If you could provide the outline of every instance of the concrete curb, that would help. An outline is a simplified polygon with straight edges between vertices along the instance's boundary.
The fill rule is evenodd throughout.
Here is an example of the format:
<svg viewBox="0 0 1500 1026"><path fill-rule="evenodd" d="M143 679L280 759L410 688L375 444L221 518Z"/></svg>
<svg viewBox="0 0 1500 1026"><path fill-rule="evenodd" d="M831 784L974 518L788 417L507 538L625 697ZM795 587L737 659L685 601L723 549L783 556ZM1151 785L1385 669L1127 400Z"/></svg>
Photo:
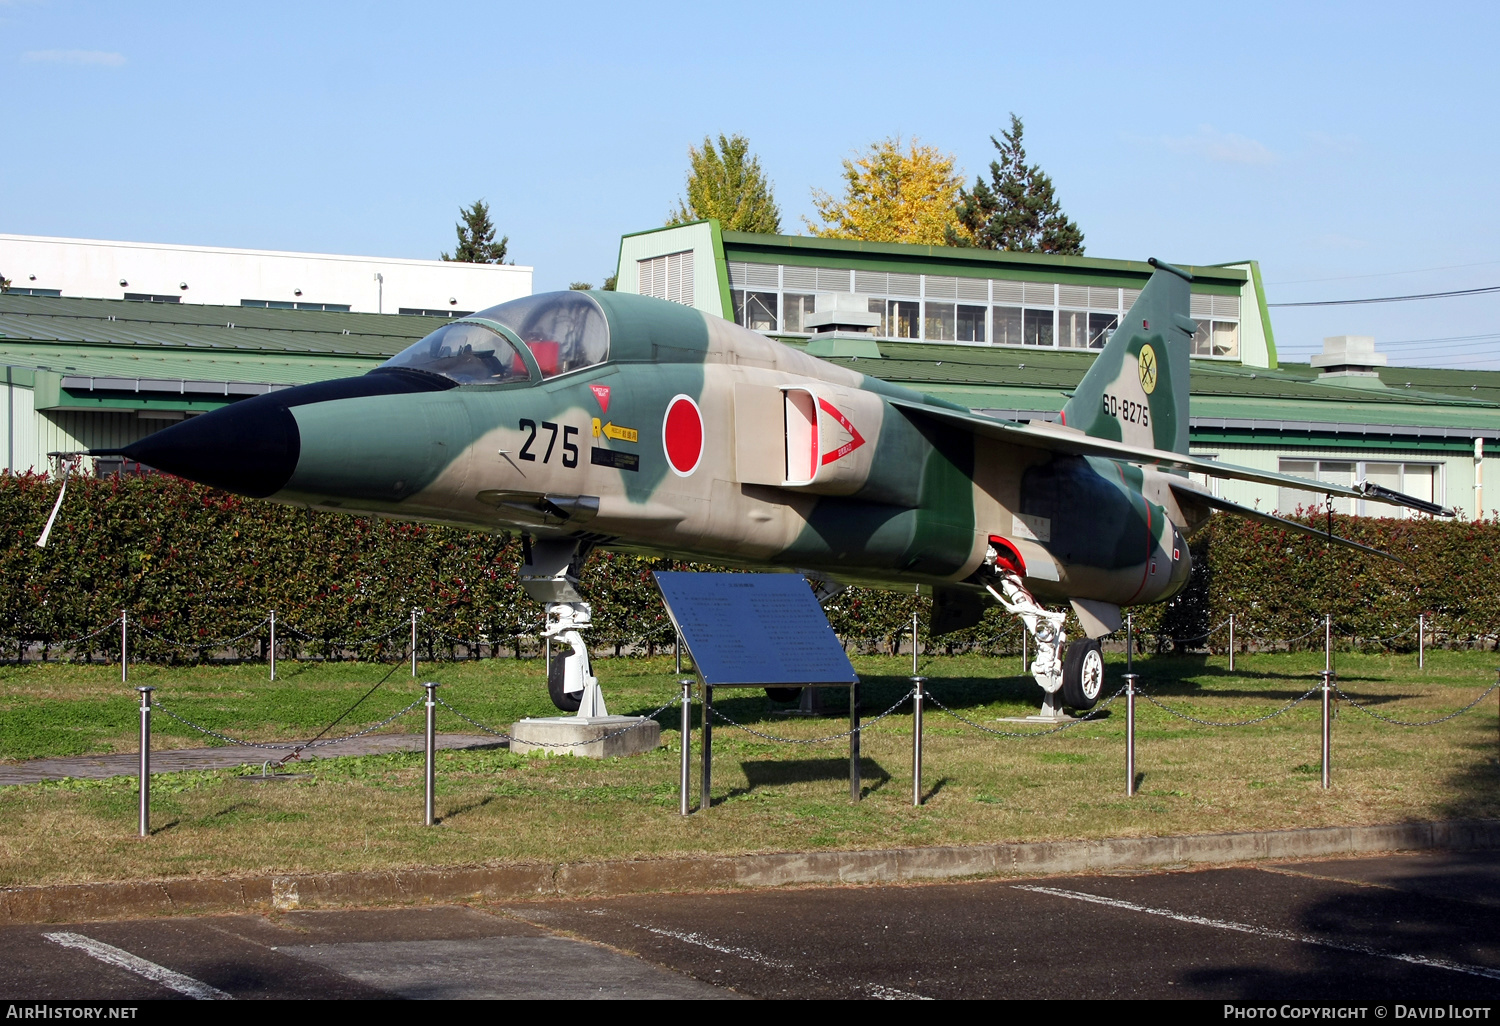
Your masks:
<svg viewBox="0 0 1500 1026"><path fill-rule="evenodd" d="M820 852L396 871L183 879L26 887L0 889L0 925L90 920L194 912L251 911L372 904L510 900L787 885L890 884L965 878L1075 874L1111 870L1234 863L1391 851L1438 850L1486 850L1500 848L1500 820L1457 820L1419 823L1220 834L837 852Z"/></svg>

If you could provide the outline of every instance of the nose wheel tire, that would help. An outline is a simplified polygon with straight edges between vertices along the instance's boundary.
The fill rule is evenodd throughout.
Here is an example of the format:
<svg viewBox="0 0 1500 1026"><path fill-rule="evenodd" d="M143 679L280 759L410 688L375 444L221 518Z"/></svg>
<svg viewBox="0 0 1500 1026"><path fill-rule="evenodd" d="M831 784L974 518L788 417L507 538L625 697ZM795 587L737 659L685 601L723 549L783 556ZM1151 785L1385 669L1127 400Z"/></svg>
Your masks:
<svg viewBox="0 0 1500 1026"><path fill-rule="evenodd" d="M1065 705L1076 710L1085 711L1093 708L1099 700L1103 690L1104 668L1100 643L1096 640L1082 639L1068 644L1064 653L1061 695Z"/></svg>

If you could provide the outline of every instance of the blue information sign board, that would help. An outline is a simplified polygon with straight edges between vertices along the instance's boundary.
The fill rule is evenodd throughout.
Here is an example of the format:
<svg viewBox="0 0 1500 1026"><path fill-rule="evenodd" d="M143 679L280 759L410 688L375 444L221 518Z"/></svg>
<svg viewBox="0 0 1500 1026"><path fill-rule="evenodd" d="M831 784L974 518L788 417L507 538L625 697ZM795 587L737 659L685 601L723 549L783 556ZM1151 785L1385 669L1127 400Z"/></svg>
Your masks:
<svg viewBox="0 0 1500 1026"><path fill-rule="evenodd" d="M853 685L859 679L804 576L796 574L657 572L653 574L671 615L705 683L712 686Z"/></svg>

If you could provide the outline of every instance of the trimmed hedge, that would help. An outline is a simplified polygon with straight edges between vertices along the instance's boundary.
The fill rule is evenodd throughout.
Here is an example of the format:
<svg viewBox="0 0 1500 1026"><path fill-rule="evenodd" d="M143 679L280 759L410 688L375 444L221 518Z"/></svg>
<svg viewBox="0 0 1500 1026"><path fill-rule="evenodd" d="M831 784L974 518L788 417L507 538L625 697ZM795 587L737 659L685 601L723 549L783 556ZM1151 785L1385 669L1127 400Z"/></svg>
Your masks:
<svg viewBox="0 0 1500 1026"><path fill-rule="evenodd" d="M18 657L37 646L53 649L130 612L132 660L194 661L225 650L218 642L252 629L271 609L277 610L280 639L305 653L328 657L392 658L406 649L410 609L423 610L420 645L429 657L476 651L466 640L487 638L478 652L522 654L536 645L511 636L536 634L542 611L516 583L521 544L514 536L315 512L235 496L166 476L73 480L47 550L34 546L57 493L57 484L39 475L0 475L0 523L4 530L0 633ZM1306 633L1330 611L1342 637L1385 638L1408 630L1421 610L1435 614L1435 627L1457 643L1492 640L1500 620L1500 520L1471 523L1335 518L1335 531L1402 557L1400 565L1256 522L1218 516L1192 543L1196 569L1188 587L1168 604L1136 610L1137 627L1162 638L1192 639L1237 612L1240 637L1287 638ZM582 586L596 613L590 643L601 651L653 648L670 643L670 629L650 573L659 569L707 568L665 560L599 551L588 561ZM908 637L914 600L911 591L850 588L827 605L833 628L857 649L890 651ZM938 648L1016 651L1021 639L1015 619L992 607L978 627L937 639ZM118 652L118 638L107 631L73 648L79 654ZM265 657L264 628L229 647L242 657ZM925 623L927 600L917 600Z"/></svg>

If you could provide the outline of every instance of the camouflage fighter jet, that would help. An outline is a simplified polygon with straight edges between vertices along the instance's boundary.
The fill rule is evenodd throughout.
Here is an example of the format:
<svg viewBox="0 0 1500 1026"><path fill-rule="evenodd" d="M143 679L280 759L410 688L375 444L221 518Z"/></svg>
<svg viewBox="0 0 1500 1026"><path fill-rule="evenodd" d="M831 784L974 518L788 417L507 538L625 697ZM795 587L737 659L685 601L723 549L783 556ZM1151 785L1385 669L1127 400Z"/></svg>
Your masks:
<svg viewBox="0 0 1500 1026"><path fill-rule="evenodd" d="M175 425L111 454L244 495L324 510L523 533L523 587L548 607L548 634L572 649L554 664L548 689L559 708L600 716L606 711L580 635L592 612L577 590L579 568L594 547L809 573L826 597L848 582L930 589L933 636L974 624L991 601L1018 615L1037 644L1031 672L1046 696L1044 710L1091 708L1101 694L1103 667L1098 639L1120 627L1122 607L1163 601L1183 587L1191 570L1187 539L1217 509L1320 535L1315 529L1225 501L1189 479L1189 472L1394 503L1448 516L1452 511L1363 482L1347 488L1188 456L1190 274L1154 260L1155 272L1062 410L1062 424L1008 422L824 361L728 321L673 303L630 294L574 291L531 296L453 320L366 375L278 390ZM1063 612L1047 605L1072 604L1087 637L1066 643Z"/></svg>

